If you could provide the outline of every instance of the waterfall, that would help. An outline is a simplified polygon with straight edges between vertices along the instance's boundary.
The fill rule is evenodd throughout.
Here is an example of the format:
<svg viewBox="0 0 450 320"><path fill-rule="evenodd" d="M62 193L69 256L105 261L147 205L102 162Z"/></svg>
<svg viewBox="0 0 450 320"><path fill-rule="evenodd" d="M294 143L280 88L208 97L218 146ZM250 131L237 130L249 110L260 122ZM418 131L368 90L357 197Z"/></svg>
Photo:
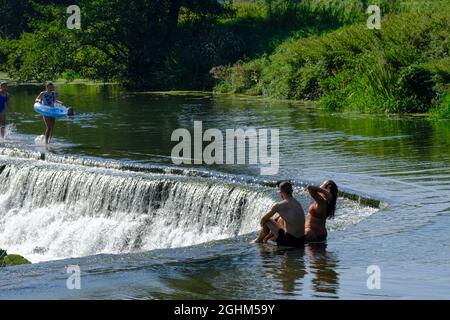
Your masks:
<svg viewBox="0 0 450 320"><path fill-rule="evenodd" d="M56 164L26 160L0 165L0 246L21 254L34 261L39 261L106 253L121 253L186 246L227 238L254 231L258 228L258 220L273 201L262 188L250 188L243 185L222 182L212 179L188 178L165 174L138 173L112 169L89 168L76 165Z"/></svg>
<svg viewBox="0 0 450 320"><path fill-rule="evenodd" d="M33 262L109 253L117 254L187 246L233 237L255 231L259 228L259 219L274 202L272 198L274 182L247 181L242 179L189 169L154 166L142 166L117 161L60 156L14 149L0 148L0 248L23 255ZM348 193L343 193L337 204L336 218L326 223L329 231L344 230L369 217L382 207L379 202ZM294 194L306 210L311 202L311 198L300 184Z"/></svg>

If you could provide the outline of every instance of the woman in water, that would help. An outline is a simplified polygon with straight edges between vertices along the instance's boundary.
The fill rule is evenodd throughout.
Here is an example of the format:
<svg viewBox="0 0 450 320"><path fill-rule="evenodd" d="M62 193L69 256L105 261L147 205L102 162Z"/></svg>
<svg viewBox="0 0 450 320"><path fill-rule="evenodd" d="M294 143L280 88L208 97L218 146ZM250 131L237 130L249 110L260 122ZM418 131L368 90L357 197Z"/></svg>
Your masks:
<svg viewBox="0 0 450 320"><path fill-rule="evenodd" d="M55 87L52 82L48 82L45 87L46 90L40 93L36 99L36 103L40 103L45 106L54 107L55 103L63 104L62 101L57 100L57 94L55 91ZM51 140L55 124L55 118L43 116L46 125L45 140L46 144L49 144Z"/></svg>
<svg viewBox="0 0 450 320"><path fill-rule="evenodd" d="M329 180L324 182L320 187L312 186L313 185L308 186L308 191L313 199L315 200L308 209L305 225L305 233L306 241L311 242L324 242L327 238L326 220L334 217L336 208L336 203L338 196L338 187L334 181Z"/></svg>
<svg viewBox="0 0 450 320"><path fill-rule="evenodd" d="M7 82L1 82L0 85L0 137L2 140L5 136L6 122L6 109L10 109L9 110L13 116L14 112L9 102L10 98L8 93Z"/></svg>

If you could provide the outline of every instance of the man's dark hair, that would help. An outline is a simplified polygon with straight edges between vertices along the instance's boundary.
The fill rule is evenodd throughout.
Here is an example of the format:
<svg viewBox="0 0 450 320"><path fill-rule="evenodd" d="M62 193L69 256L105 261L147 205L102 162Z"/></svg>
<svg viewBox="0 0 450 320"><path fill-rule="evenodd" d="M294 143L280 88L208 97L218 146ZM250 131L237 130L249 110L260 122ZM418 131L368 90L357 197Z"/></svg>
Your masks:
<svg viewBox="0 0 450 320"><path fill-rule="evenodd" d="M292 184L288 181L279 181L278 183L277 181L277 186L281 192L283 192L287 194L288 195L292 195L293 193L293 188Z"/></svg>

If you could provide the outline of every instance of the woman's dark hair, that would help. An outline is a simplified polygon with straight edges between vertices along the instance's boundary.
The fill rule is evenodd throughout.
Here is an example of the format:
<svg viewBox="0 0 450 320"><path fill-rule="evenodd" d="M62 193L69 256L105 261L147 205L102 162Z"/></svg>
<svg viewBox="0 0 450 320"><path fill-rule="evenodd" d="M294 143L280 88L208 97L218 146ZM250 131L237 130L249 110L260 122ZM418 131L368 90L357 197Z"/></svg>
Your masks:
<svg viewBox="0 0 450 320"><path fill-rule="evenodd" d="M334 181L330 180L325 183L326 188L329 185L330 193L332 197L331 201L329 203L327 215L327 219L331 219L334 218L336 209L336 204L338 196L338 187Z"/></svg>

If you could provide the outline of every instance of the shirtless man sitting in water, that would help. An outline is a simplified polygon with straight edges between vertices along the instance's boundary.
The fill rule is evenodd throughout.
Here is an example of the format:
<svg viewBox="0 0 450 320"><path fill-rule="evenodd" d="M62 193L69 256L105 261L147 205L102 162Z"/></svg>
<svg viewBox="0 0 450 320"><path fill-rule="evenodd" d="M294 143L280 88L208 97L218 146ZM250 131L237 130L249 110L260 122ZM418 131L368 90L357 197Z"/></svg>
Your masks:
<svg viewBox="0 0 450 320"><path fill-rule="evenodd" d="M257 239L254 240L253 243L263 243L269 238L275 241L280 246L302 246L305 242L305 224L304 211L300 203L292 196L293 192L292 184L288 182L278 183L279 193L283 199L281 202L276 203L268 213L262 218L261 223L262 229ZM280 218L273 220L272 217L278 213Z"/></svg>

